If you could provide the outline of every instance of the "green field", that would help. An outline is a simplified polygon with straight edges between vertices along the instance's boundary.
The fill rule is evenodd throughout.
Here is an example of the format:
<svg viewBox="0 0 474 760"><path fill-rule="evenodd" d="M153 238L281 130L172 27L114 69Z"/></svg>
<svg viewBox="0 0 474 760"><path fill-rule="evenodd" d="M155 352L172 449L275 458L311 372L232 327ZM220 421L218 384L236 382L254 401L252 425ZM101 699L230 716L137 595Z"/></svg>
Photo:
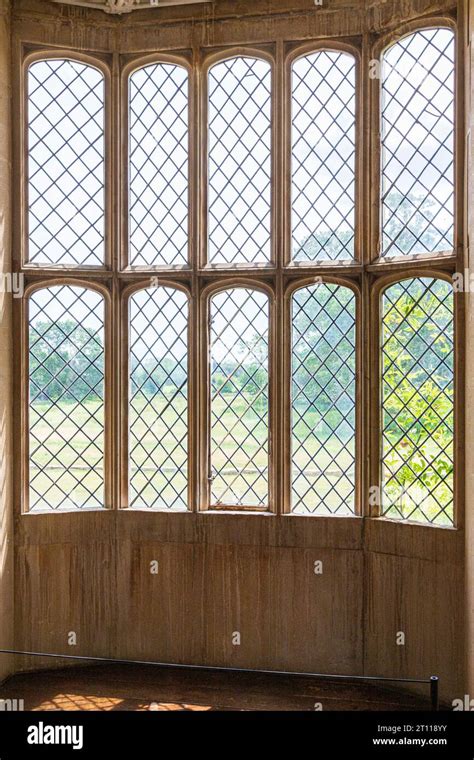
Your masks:
<svg viewBox="0 0 474 760"><path fill-rule="evenodd" d="M68 506L97 507L103 505L103 434L102 430L103 406L99 401L88 401L84 405L36 403L32 405L30 416L32 431L30 438L30 476L32 487L30 508L64 508ZM155 397L152 404L143 398L134 398L130 416L131 482L131 502L136 506L158 506L164 508L185 508L187 467L185 413L185 399L175 400L171 406L161 397ZM248 483L252 484L256 496L248 501L267 503L267 424L248 405L248 400L240 396L237 400L219 397L213 406L212 459L215 476L212 489L215 499L232 503L232 494L248 493ZM295 496L303 496L308 489L308 480L315 485L321 495L339 480L342 471L353 470L350 454L344 451L337 439L318 434L310 437L294 459L295 469L305 468L306 479L295 479ZM308 412L295 432L306 435L309 426L315 429L317 422L315 412ZM350 486L348 482L339 492L349 494ZM308 460L316 456L317 464Z"/></svg>
<svg viewBox="0 0 474 760"><path fill-rule="evenodd" d="M29 442L30 464L30 509L64 509L81 507L98 508L104 505L103 480L103 404L98 401L90 401L82 405L63 403L53 405L47 402L30 404L30 437Z"/></svg>
<svg viewBox="0 0 474 760"><path fill-rule="evenodd" d="M97 401L88 401L84 405L36 403L31 406L30 420L33 430L30 440L30 509L100 508L103 504L103 405ZM141 508L186 509L187 461L184 399L175 400L171 406L161 397L156 396L151 404L143 397L134 399L130 419L131 428L130 505ZM219 398L213 408L212 459L215 476L212 485L213 503L238 504L235 495L247 494L248 506L267 503L267 426L241 396L228 407L229 397ZM293 468L293 500L295 513L350 514L354 475L353 444L347 440L346 449L322 422L316 412L309 410L295 426ZM397 504L388 515L395 517L412 512L414 503L422 501L424 514L433 517L440 511L435 496L429 496L429 486L408 482L405 494L389 478L404 463L393 452L385 473L386 497ZM440 503L448 503L452 497L450 476L436 487L435 495ZM423 519L423 515L414 513L411 519ZM438 522L449 524L449 519L441 517ZM304 449L298 445L304 439ZM315 431L306 439L309 430Z"/></svg>

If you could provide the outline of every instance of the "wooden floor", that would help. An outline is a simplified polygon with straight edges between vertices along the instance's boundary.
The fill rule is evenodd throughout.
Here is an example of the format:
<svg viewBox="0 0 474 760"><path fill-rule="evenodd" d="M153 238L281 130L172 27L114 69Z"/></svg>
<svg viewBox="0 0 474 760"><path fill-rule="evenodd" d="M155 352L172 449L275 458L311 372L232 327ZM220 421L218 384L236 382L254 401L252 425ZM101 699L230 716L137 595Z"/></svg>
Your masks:
<svg viewBox="0 0 474 760"><path fill-rule="evenodd" d="M409 710L429 709L429 700L411 696L402 691L364 683L332 682L303 677L276 676L244 673L229 673L130 665L100 665L39 672L14 676L0 687L0 699L24 699L24 710L98 710L103 711L188 710L197 711L220 710L286 710L314 711L319 702L325 711Z"/></svg>

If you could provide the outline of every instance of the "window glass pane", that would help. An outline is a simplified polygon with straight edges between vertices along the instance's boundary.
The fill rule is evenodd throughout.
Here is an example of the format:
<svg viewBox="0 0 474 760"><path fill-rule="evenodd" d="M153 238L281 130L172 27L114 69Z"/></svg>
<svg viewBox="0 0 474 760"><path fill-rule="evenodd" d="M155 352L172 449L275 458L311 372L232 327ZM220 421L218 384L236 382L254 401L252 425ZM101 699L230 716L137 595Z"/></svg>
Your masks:
<svg viewBox="0 0 474 760"><path fill-rule="evenodd" d="M354 258L355 103L355 62L351 55L333 51L321 51L297 59L292 67L292 256L294 261L312 261Z"/></svg>
<svg viewBox="0 0 474 760"><path fill-rule="evenodd" d="M453 249L454 177L454 66L455 46L454 35L451 30L439 28L415 32L393 45L384 53L382 71L382 209L383 255L390 256L448 251Z"/></svg>
<svg viewBox="0 0 474 760"><path fill-rule="evenodd" d="M99 508L104 506L104 310L102 297L94 291L68 285L42 289L34 292L29 301L29 510L51 509Z"/></svg>
<svg viewBox="0 0 474 760"><path fill-rule="evenodd" d="M87 265L100 265L104 263L104 85L102 73L95 68L76 61L51 59L31 64L28 70L28 215L29 261L36 264Z"/></svg>
<svg viewBox="0 0 474 760"><path fill-rule="evenodd" d="M129 119L130 123L129 150L129 194L130 262L131 266L186 265L188 258L188 75L185 69L177 65L160 63L144 67L132 73L129 85Z"/></svg>
<svg viewBox="0 0 474 760"><path fill-rule="evenodd" d="M389 518L445 525L453 525L453 455L454 397L453 296L451 284L443 280L426 278L414 278L394 284L384 291L382 302L382 400L383 407L382 464L382 513Z"/></svg>
<svg viewBox="0 0 474 760"><path fill-rule="evenodd" d="M156 287L138 291L130 298L130 404L129 408L130 506L174 510L187 510L188 402L187 356L188 346L188 300L185 292L167 287Z"/></svg>
<svg viewBox="0 0 474 760"><path fill-rule="evenodd" d="M270 261L271 157L271 68L268 62L254 58L238 57L214 65L209 72L209 91L208 114L209 133L208 202L209 206L208 231L209 261L214 264L233 263L264 263Z"/></svg>
<svg viewBox="0 0 474 760"><path fill-rule="evenodd" d="M355 467L356 386L355 322L356 316L355 294L348 288L332 284L317 283L297 290L292 299L292 408L292 511L301 514L329 514L346 515L354 513Z"/></svg>
<svg viewBox="0 0 474 760"><path fill-rule="evenodd" d="M211 471L212 477L211 506L241 506L266 508L268 504L268 432L269 410L268 371L268 341L269 317L267 296L259 291L238 287L216 294L211 301L211 324L210 345L211 367Z"/></svg>

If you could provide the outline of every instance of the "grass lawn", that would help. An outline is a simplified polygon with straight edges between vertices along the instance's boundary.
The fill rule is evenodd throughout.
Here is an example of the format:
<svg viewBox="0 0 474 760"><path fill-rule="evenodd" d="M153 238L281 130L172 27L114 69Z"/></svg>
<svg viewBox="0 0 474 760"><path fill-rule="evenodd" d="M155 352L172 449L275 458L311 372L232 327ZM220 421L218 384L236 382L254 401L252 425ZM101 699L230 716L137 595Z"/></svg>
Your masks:
<svg viewBox="0 0 474 760"><path fill-rule="evenodd" d="M36 403L32 407L29 421L34 430L30 436L30 509L100 508L103 504L103 404L90 400L83 405ZM132 506L183 510L187 505L187 452L185 399L179 398L168 404L162 396L155 396L152 401L141 396L134 399L130 417L131 481L130 501ZM211 445L214 478L212 486L213 501L229 504L237 503L236 496L245 495L249 505L267 502L268 478L268 448L266 416L248 406L248 400L240 396L234 399L220 397L213 407ZM346 435L345 446L322 424L315 410L306 413L295 429L293 467L293 501L296 513L310 513L317 509L321 513L350 514L354 475L353 442ZM425 487L411 484L408 492L397 503L402 512L412 509L413 502L424 499L423 511L431 517L439 511L436 500L428 495ZM450 497L449 478L446 485L436 491L439 500L448 504ZM396 469L399 463L390 461L390 471ZM393 510L388 516L397 516ZM415 514L414 519L423 517Z"/></svg>

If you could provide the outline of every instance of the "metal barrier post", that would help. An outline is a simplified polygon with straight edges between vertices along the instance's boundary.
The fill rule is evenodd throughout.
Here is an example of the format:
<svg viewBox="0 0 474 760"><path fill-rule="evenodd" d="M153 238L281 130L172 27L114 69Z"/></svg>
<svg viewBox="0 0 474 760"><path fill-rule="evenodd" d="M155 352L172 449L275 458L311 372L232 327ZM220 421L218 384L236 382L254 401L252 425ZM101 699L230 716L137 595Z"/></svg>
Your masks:
<svg viewBox="0 0 474 760"><path fill-rule="evenodd" d="M439 711L439 678L436 676L430 676L430 687L431 703L431 707L432 711Z"/></svg>

